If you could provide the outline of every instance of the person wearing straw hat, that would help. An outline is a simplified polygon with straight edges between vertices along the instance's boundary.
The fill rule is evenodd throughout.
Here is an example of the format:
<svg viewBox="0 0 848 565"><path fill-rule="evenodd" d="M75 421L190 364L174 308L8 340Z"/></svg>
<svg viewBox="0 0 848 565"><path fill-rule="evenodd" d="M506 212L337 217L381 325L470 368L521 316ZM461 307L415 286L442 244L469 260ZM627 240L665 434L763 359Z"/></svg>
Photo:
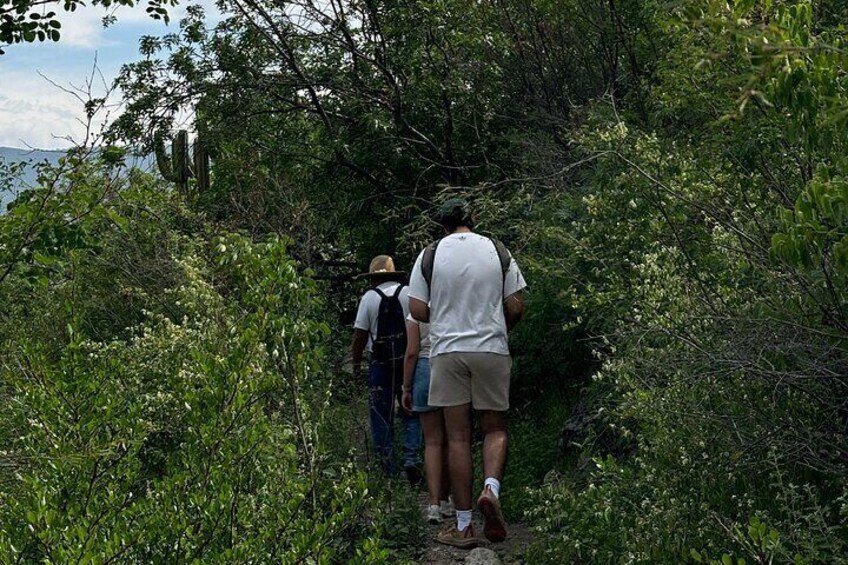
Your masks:
<svg viewBox="0 0 848 565"><path fill-rule="evenodd" d="M471 409L478 411L484 437L482 451L484 487L476 503L484 518L484 535L489 541L500 542L507 536L506 524L500 508L499 497L506 459L507 447L506 415L509 405L511 361L507 339L508 332L522 317L524 309L523 291L526 284L517 263L501 243L473 232L474 222L468 205L463 199L451 198L439 208L435 218L444 228L447 235L421 252L413 268L409 290L411 314L415 319L430 323L430 364L429 405L442 407L448 440L449 472L457 522L438 534L435 541L469 550L478 544L471 519L472 502Z"/></svg>
<svg viewBox="0 0 848 565"><path fill-rule="evenodd" d="M408 287L403 284L407 274L396 270L392 256L380 255L372 259L368 272L356 276L369 279L371 287L361 296L355 322L351 350L354 377L360 379L363 358L368 358L369 415L372 438L377 459L386 475L392 477L397 474L394 450L394 419L397 413L400 417L403 433L403 463L407 478L414 487L421 484L423 480L420 468L422 435L418 416L395 408L401 401L404 356L406 345L405 321L408 314Z"/></svg>

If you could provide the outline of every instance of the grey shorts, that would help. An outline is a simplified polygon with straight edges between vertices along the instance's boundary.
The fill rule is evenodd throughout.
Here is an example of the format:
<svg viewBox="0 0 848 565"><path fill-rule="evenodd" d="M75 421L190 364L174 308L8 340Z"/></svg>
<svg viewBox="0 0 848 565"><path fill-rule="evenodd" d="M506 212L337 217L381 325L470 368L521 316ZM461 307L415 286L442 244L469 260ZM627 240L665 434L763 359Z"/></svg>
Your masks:
<svg viewBox="0 0 848 565"><path fill-rule="evenodd" d="M484 352L452 352L438 355L430 358L430 370L429 406L456 406L469 403L477 410L507 411L509 407L509 398L510 378L512 361L510 356Z"/></svg>

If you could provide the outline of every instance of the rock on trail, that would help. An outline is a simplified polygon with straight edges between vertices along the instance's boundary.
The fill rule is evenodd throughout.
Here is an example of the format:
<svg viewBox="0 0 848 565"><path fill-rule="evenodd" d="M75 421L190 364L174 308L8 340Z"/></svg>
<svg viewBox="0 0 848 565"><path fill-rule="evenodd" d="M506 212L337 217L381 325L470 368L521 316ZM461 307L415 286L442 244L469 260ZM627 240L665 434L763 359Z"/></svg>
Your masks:
<svg viewBox="0 0 848 565"><path fill-rule="evenodd" d="M532 540L532 533L526 525L520 523L508 524L508 538L502 542L495 544L489 542L482 536L483 526L477 515L474 521L475 530L480 538L480 546L474 550L464 550L437 543L433 538L447 523L435 526L428 526L428 540L427 545L418 561L421 564L455 564L460 563L478 565L516 565L525 562L524 556L527 551Z"/></svg>

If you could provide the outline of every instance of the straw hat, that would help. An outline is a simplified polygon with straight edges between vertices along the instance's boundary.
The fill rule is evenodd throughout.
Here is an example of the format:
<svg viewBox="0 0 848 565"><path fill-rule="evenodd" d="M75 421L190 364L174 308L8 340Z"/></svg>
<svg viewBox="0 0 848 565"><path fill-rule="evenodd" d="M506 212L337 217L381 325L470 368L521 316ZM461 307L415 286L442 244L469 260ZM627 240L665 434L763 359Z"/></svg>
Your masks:
<svg viewBox="0 0 848 565"><path fill-rule="evenodd" d="M392 257L388 255L378 255L371 260L368 272L356 275L356 279L366 277L392 279L406 276L405 272L396 270Z"/></svg>

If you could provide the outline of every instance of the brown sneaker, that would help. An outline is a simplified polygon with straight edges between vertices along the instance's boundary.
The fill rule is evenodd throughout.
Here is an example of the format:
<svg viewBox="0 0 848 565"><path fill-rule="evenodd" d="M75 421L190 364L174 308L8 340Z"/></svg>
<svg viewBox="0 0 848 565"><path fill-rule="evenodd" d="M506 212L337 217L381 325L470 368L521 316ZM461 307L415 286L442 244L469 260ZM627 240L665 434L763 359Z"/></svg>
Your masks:
<svg viewBox="0 0 848 565"><path fill-rule="evenodd" d="M484 516L484 535L489 541L497 543L502 541L507 537L506 524L500 506L498 498L493 494L489 488L486 488L478 499L477 504L478 508Z"/></svg>
<svg viewBox="0 0 848 565"><path fill-rule="evenodd" d="M458 531L454 523L442 530L435 538L436 542L464 549L473 549L479 544L474 531L473 524L469 524L463 531Z"/></svg>

